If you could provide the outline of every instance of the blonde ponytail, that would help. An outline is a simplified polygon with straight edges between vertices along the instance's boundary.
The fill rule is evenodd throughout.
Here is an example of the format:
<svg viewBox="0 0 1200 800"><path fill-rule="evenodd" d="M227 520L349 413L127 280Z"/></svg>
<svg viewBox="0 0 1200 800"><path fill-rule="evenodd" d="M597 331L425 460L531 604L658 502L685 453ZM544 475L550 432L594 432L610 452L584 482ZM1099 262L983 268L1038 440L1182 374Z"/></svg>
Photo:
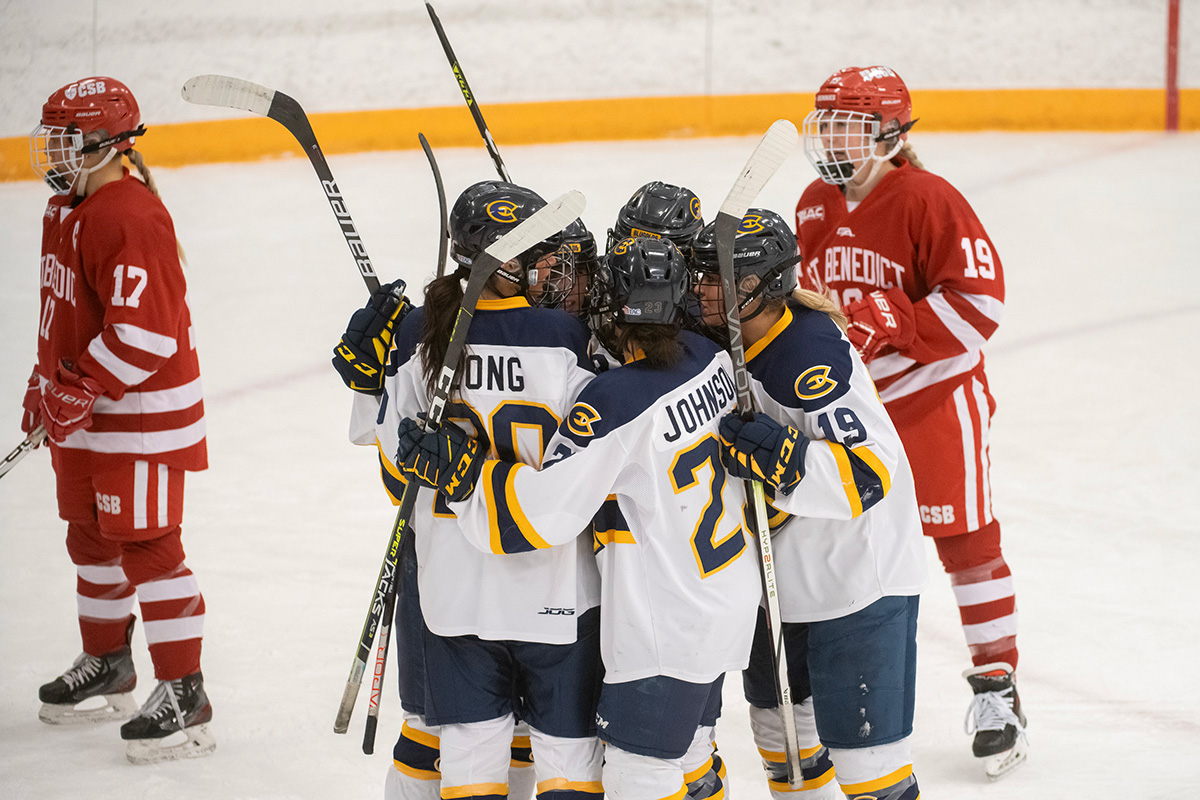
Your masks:
<svg viewBox="0 0 1200 800"><path fill-rule="evenodd" d="M824 313L831 318L844 333L848 324L847 317L838 307L829 294L800 288L796 288L792 293L792 298L806 308Z"/></svg>
<svg viewBox="0 0 1200 800"><path fill-rule="evenodd" d="M136 169L142 181L152 193L161 200L160 192L148 166L147 166L141 153L131 148L125 154ZM181 242L176 238L177 252L181 265L187 266L187 260Z"/></svg>
<svg viewBox="0 0 1200 800"><path fill-rule="evenodd" d="M917 156L912 146L909 142L905 141L897 156L907 161L913 166L919 169L925 169L924 165Z"/></svg>

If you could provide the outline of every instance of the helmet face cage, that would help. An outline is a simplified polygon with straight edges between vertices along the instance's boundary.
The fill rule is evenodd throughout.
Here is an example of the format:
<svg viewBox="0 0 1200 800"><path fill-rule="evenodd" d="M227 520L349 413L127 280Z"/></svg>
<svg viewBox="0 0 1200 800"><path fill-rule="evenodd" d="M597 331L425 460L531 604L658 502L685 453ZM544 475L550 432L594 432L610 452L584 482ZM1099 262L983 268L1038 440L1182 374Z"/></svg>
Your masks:
<svg viewBox="0 0 1200 800"><path fill-rule="evenodd" d="M631 237L649 237L669 240L682 253L686 255L690 249L691 240L704 224L699 197L688 189L654 180L642 186L619 211L614 227L608 231L607 250L611 251L621 240Z"/></svg>
<svg viewBox="0 0 1200 800"><path fill-rule="evenodd" d="M63 195L69 192L82 168L83 162L83 133L73 126L51 126L40 124L30 133L30 155L32 168L56 194Z"/></svg>
<svg viewBox="0 0 1200 800"><path fill-rule="evenodd" d="M816 109L808 114L802 123L805 156L827 184L843 185L851 180L860 168L875 157L876 146L880 139L880 120L878 115L861 112L832 109Z"/></svg>
<svg viewBox="0 0 1200 800"><path fill-rule="evenodd" d="M575 255L568 243L548 240L520 257L527 286L527 293L531 304L538 307L555 308L563 306L568 297L572 295L576 282L576 266Z"/></svg>
<svg viewBox="0 0 1200 800"><path fill-rule="evenodd" d="M598 267L598 254L595 238L587 229L582 220L577 219L564 230L562 235L565 246L570 249L573 262L573 273L570 286L566 291L561 302L561 308L581 318L586 318L589 305L590 279Z"/></svg>

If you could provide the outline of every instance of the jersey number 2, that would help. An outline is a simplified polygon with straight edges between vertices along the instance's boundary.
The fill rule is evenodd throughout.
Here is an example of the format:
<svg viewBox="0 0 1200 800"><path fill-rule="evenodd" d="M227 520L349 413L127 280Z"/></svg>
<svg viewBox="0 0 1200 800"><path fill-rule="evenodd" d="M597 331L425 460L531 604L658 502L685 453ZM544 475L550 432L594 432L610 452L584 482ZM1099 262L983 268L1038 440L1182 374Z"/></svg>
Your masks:
<svg viewBox="0 0 1200 800"><path fill-rule="evenodd" d="M719 448L715 437L710 434L696 444L678 454L670 470L672 486L676 494L700 485L701 481L698 473L707 464L710 474L708 484L709 499L693 532L692 548L703 579L731 564L745 549L746 543L742 525L736 525L733 531L718 540L718 527L724 513L724 502L722 496L726 473L721 463Z"/></svg>

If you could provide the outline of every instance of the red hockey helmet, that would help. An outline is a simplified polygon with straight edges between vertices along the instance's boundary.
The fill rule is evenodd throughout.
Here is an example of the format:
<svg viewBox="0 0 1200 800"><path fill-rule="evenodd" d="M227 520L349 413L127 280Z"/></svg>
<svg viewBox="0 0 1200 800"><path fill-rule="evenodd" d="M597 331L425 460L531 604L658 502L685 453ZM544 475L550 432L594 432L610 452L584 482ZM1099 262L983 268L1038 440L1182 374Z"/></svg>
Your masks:
<svg viewBox="0 0 1200 800"><path fill-rule="evenodd" d="M121 154L133 148L136 137L144 133L137 101L126 85L112 78L98 76L79 80L62 87L50 95L43 107L41 121L31 135L31 156L33 167L56 192L63 194L70 190L81 170L83 156L110 147ZM102 138L84 143L84 137L94 132L102 132Z"/></svg>
<svg viewBox="0 0 1200 800"><path fill-rule="evenodd" d="M891 159L899 151L913 123L911 101L906 85L893 70L882 66L852 67L840 70L826 80L816 94L814 110L808 114L803 123L804 152L824 182L843 186L861 175L873 175L881 163ZM885 152L879 152L879 143L885 143ZM871 164L867 173L861 170Z"/></svg>
<svg viewBox="0 0 1200 800"><path fill-rule="evenodd" d="M815 109L833 109L878 115L882 133L886 134L891 129L900 128L900 138L904 139L912 123L912 103L907 87L899 75L889 68L882 66L861 67L851 67L840 70L826 80L816 93ZM893 120L897 120L895 126L888 124Z"/></svg>

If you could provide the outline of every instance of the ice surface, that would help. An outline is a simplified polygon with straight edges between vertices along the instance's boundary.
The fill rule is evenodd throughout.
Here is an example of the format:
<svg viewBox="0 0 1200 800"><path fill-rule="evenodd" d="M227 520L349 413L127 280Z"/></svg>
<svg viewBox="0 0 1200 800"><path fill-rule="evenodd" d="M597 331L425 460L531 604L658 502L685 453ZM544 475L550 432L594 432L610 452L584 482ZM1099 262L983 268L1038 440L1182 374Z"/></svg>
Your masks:
<svg viewBox="0 0 1200 800"><path fill-rule="evenodd" d="M1020 686L1032 744L1029 763L999 783L988 785L960 727L971 693L959 674L969 663L949 586L930 547L931 582L922 599L914 765L926 798L1179 798L1195 792L1200 772L1200 701L1188 678L1200 653L1196 568L1200 561L1200 435L1195 327L1200 320L1200 138L1194 135L1078 134L915 135L913 142L925 163L961 188L987 227L1005 266L1009 298L1001 327L986 351L992 389L999 402L992 443L994 498L1020 606ZM65 552L47 452L35 451L0 483L0 794L7 798L379 798L401 714L393 692L385 696L375 757L359 753L366 688L346 737L331 728L394 513L377 486L375 454L345 442L349 397L328 363L332 346L366 293L309 163L300 159L155 171L190 262L188 275L206 392L212 470L188 477L185 545L208 605L204 666L218 748L213 758L141 768L126 764L115 725L87 730L50 728L37 720L36 690L78 655L73 573ZM501 148L512 177L550 197L576 187L588 196L585 220L601 242L610 219L634 188L654 178L691 187L712 218L758 137ZM400 275L419 288L432 273L437 249L437 199L420 150L330 158L354 219L384 281ZM2 451L17 445L21 397L34 355L42 183L0 183L0 426ZM729 677L719 739L737 798L766 798L737 677ZM790 217L796 198L814 173L797 152L769 184L757 202ZM449 193L494 174L483 147L438 152ZM152 671L140 628L134 642L142 700L152 685Z"/></svg>

